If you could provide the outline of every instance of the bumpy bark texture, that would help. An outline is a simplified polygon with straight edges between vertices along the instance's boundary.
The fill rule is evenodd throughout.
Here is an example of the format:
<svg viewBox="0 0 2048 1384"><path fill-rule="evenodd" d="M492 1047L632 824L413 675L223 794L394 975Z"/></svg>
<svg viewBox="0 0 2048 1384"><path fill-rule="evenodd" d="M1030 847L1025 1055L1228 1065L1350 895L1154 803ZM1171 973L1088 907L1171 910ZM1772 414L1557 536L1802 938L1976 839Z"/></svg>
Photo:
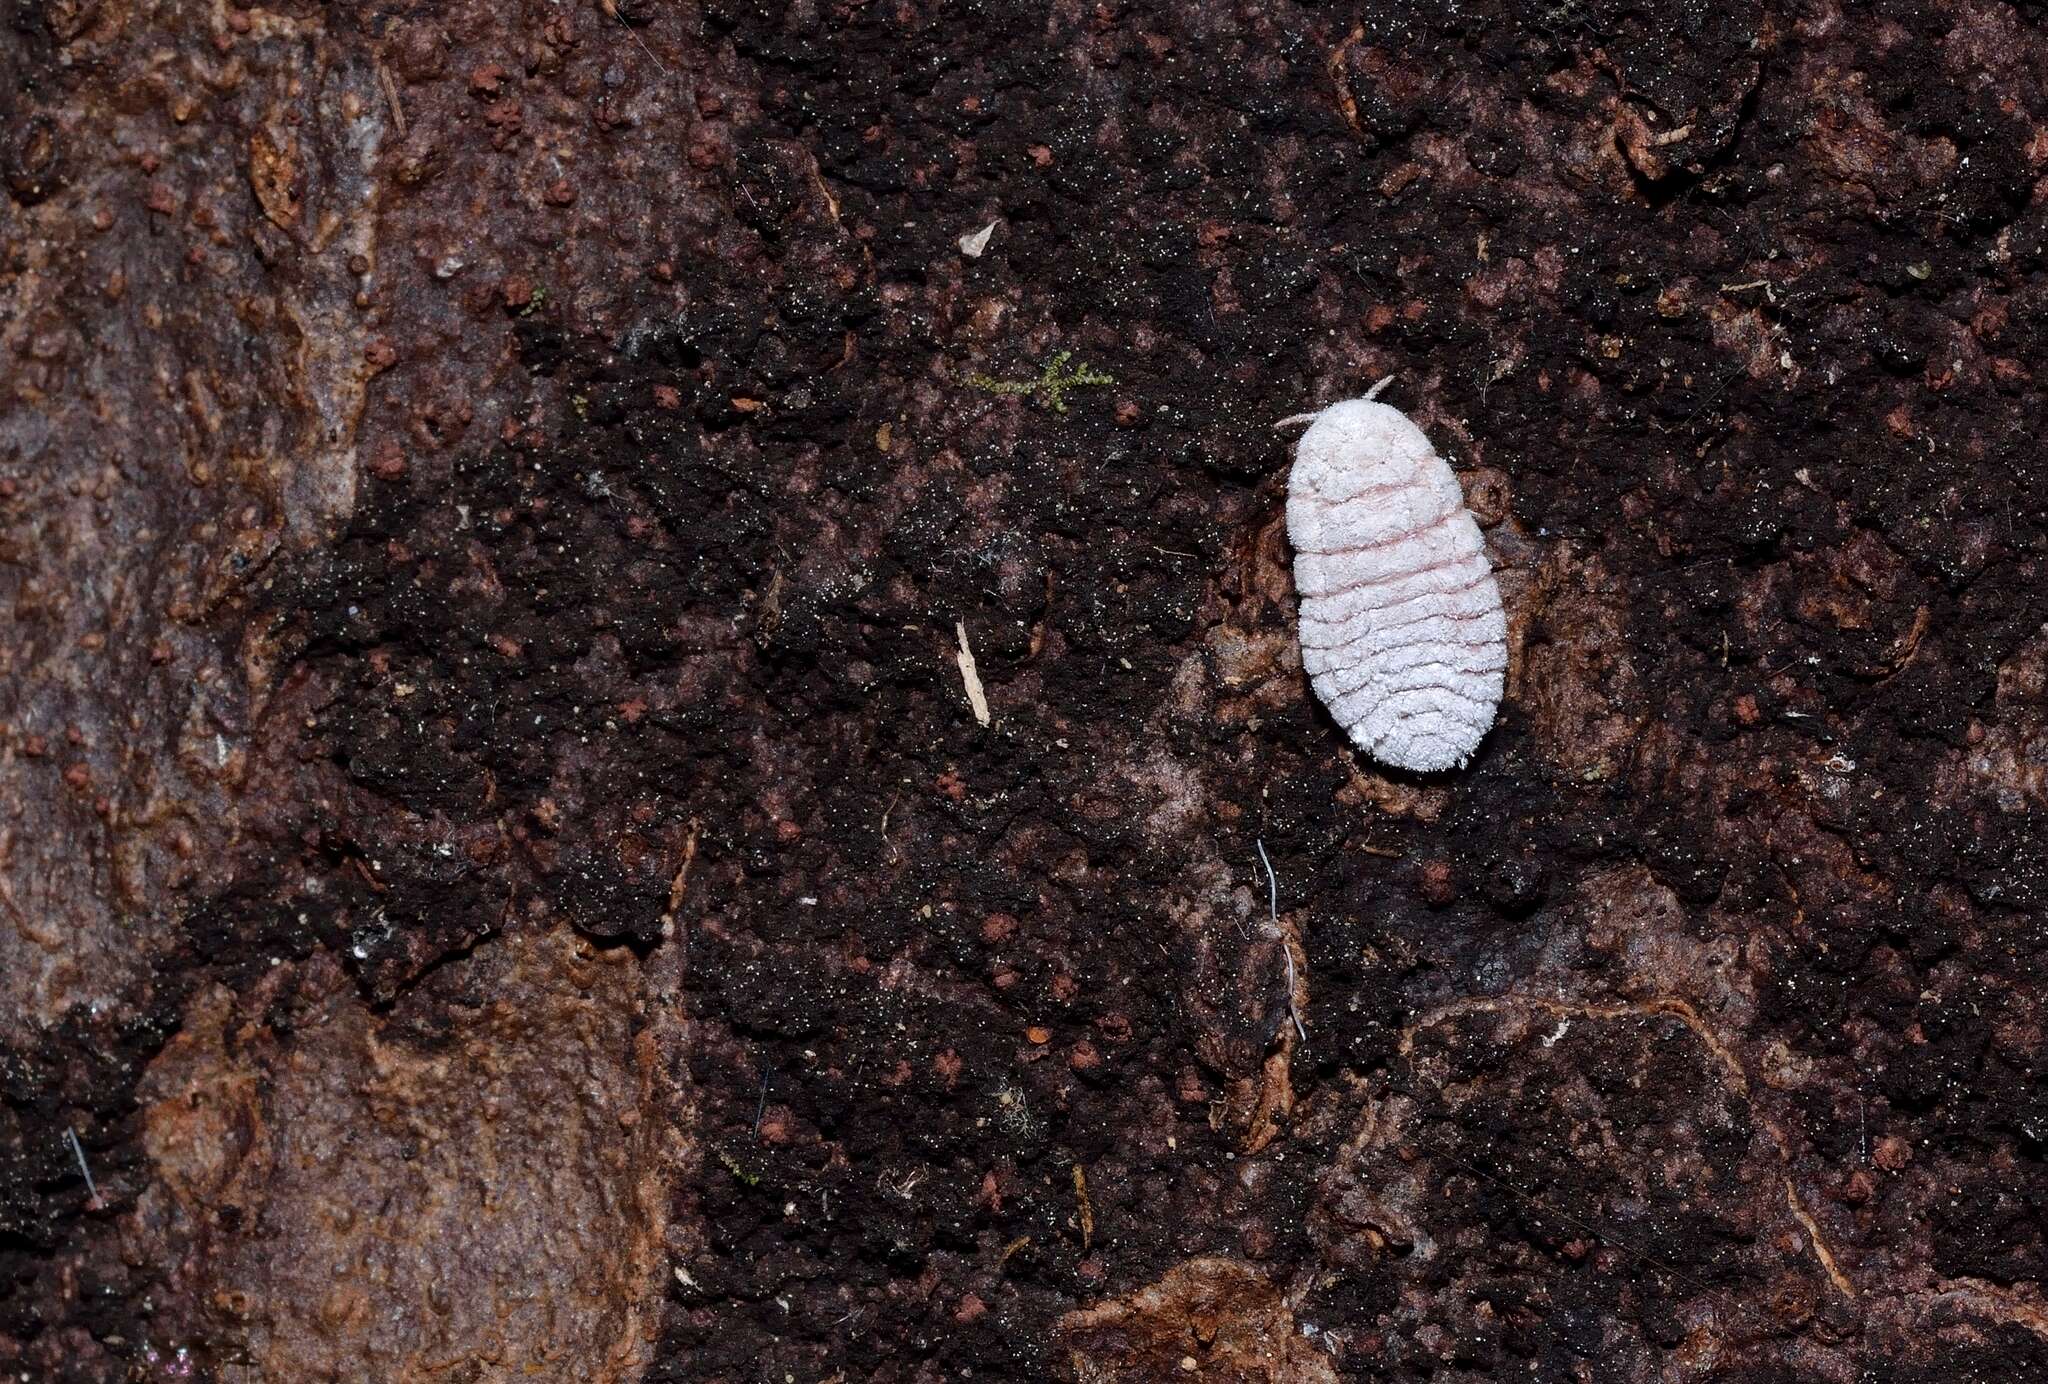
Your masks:
<svg viewBox="0 0 2048 1384"><path fill-rule="evenodd" d="M226 7L186 0L18 0L0 41L0 1368L25 1380L1545 1380L1919 1383L2048 1379L2048 960L2048 486L2048 10L2000 0L1579 0L1533 4L749 1ZM1457 466L1501 577L1511 653L1501 717L1466 771L1417 779L1359 761L1302 679L1281 507L1288 441L1269 426L1394 375L1388 394Z"/></svg>

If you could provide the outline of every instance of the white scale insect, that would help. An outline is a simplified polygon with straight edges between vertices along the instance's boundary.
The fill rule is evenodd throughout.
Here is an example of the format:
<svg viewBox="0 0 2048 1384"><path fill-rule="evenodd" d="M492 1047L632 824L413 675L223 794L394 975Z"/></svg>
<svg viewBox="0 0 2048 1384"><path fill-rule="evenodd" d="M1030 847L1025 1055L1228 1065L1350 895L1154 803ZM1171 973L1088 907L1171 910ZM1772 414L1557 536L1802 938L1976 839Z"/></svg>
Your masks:
<svg viewBox="0 0 2048 1384"><path fill-rule="evenodd" d="M1281 427L1306 421L1289 477L1286 518L1294 555L1303 664L1319 697L1361 751L1396 768L1428 773L1465 765L1495 719L1506 666L1506 625L1500 596L1478 527L1465 507L1460 481L1417 426L1390 405L1375 402L1384 379L1365 396L1282 421Z"/></svg>

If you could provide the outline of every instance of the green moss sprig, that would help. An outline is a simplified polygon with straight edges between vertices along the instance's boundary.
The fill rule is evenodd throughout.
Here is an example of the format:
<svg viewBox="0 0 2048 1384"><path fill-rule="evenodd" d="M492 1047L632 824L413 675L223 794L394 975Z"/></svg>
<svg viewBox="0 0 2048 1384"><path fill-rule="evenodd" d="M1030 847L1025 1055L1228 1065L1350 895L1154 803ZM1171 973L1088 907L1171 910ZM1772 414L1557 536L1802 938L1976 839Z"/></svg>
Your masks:
<svg viewBox="0 0 2048 1384"><path fill-rule="evenodd" d="M978 373L969 377L968 383L975 388L998 396L1031 396L1057 413L1067 413L1066 393L1073 388L1106 386L1115 384L1114 377L1092 369L1085 361L1069 367L1072 351L1062 350L1050 358L1034 380L1002 380Z"/></svg>

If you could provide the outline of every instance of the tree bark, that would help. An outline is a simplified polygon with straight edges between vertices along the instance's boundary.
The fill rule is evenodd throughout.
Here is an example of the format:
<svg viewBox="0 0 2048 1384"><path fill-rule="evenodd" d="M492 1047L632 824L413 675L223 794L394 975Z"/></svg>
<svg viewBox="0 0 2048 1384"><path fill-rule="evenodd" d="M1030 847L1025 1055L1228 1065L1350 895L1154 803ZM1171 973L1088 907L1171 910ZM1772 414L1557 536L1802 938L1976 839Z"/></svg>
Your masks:
<svg viewBox="0 0 2048 1384"><path fill-rule="evenodd" d="M30 1380L1873 1380L2048 1379L2043 976L2047 791L2048 12L2005 3L1185 4L766 3L212 7L190 0L23 0L0 40L0 1370ZM1301 676L1277 422L1382 379L1460 474L1509 611L1507 697L1469 768L1416 777L1355 754Z"/></svg>

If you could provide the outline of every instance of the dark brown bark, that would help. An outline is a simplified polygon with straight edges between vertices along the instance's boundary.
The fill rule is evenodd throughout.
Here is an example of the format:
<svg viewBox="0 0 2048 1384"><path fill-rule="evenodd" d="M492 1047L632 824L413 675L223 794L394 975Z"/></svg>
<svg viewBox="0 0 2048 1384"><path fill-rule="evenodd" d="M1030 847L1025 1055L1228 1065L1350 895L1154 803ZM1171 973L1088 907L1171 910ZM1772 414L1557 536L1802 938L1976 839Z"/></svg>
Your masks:
<svg viewBox="0 0 2048 1384"><path fill-rule="evenodd" d="M2010 3L1121 4L755 3L232 8L75 0L13 7L0 55L0 1370L34 1380L1574 1380L2048 1380L2042 955L2048 894L2048 512L2038 440L2048 428L2048 12ZM1357 759L1300 677L1274 421L1396 376L1388 392L1457 464L1503 579L1513 658L1502 718L1467 771L1414 779Z"/></svg>

